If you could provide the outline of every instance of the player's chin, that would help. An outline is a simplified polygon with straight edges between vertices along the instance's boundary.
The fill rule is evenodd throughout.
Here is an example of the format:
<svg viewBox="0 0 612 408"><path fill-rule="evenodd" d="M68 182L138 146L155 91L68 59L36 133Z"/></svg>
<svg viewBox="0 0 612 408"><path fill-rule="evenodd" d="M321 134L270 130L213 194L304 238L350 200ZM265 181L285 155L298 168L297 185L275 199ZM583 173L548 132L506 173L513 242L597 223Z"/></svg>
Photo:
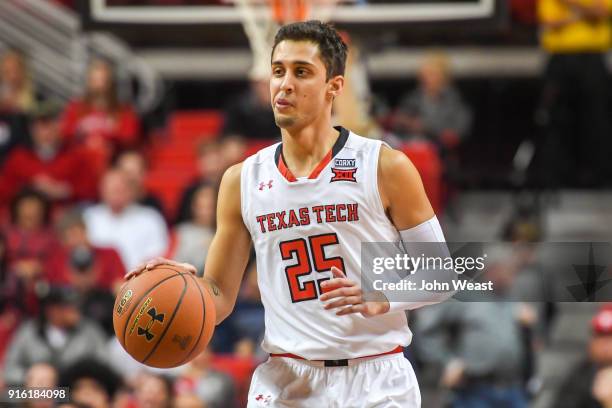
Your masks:
<svg viewBox="0 0 612 408"><path fill-rule="evenodd" d="M275 120L278 127L283 129L292 127L296 124L296 120L295 117L275 112Z"/></svg>

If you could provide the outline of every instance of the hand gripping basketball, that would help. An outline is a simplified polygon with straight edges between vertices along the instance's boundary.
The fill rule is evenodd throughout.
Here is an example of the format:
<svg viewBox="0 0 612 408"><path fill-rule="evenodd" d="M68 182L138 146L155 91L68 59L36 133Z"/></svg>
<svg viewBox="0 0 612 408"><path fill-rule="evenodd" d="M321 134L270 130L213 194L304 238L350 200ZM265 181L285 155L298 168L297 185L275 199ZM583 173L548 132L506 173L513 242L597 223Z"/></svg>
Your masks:
<svg viewBox="0 0 612 408"><path fill-rule="evenodd" d="M196 267L188 263L181 263L176 261L161 257L157 257L150 260L139 265L135 268L131 270L124 276L127 281L133 277L137 276L143 272L152 270L158 266L164 265L168 265L178 267L183 269L188 272L190 272L195 275L197 271Z"/></svg>
<svg viewBox="0 0 612 408"><path fill-rule="evenodd" d="M192 265L161 258L155 258L130 271L126 276L126 281L119 290L113 310L113 325L118 341L133 358L143 364L159 368L167 368L179 366L190 361L202 352L212 337L216 320L216 311L212 296L201 278L195 276L196 268Z"/></svg>

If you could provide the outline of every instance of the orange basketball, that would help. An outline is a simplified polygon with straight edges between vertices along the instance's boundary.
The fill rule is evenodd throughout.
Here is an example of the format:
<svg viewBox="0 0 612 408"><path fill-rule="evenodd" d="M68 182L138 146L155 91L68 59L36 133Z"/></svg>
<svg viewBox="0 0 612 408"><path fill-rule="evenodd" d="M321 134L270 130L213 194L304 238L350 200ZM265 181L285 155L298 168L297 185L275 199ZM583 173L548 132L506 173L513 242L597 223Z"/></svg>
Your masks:
<svg viewBox="0 0 612 408"><path fill-rule="evenodd" d="M215 324L215 308L211 296L199 278L176 266L162 265L131 279L122 286L116 299L113 312L113 321L115 333L122 346L136 360L149 366L160 368L175 367L186 363L202 352L211 339Z"/></svg>

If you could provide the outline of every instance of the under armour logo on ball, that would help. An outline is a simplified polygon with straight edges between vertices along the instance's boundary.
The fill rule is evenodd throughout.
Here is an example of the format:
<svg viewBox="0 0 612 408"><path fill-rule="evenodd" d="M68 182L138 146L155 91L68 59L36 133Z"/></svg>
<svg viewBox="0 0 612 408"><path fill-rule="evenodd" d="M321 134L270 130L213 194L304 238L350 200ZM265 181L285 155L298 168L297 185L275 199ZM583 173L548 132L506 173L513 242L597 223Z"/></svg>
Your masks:
<svg viewBox="0 0 612 408"><path fill-rule="evenodd" d="M147 313L151 318L151 319L144 328L138 326L138 335L140 336L144 335L147 341L152 341L155 336L155 334L151 332L151 328L156 321L163 323L165 317L165 313L157 313L155 308L152 308L147 311Z"/></svg>

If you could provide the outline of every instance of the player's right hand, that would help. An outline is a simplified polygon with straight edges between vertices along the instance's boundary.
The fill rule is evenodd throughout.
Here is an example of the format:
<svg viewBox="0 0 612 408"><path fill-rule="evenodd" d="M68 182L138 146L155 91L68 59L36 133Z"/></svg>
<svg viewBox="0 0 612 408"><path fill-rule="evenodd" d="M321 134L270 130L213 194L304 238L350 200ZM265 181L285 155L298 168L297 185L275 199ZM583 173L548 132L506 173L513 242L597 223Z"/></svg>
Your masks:
<svg viewBox="0 0 612 408"><path fill-rule="evenodd" d="M125 276L125 280L128 280L142 273L143 272L148 271L158 266L163 265L169 265L179 267L195 275L197 271L196 267L188 263L182 263L169 259L161 257L157 257L150 260L139 265L135 268L129 271Z"/></svg>

